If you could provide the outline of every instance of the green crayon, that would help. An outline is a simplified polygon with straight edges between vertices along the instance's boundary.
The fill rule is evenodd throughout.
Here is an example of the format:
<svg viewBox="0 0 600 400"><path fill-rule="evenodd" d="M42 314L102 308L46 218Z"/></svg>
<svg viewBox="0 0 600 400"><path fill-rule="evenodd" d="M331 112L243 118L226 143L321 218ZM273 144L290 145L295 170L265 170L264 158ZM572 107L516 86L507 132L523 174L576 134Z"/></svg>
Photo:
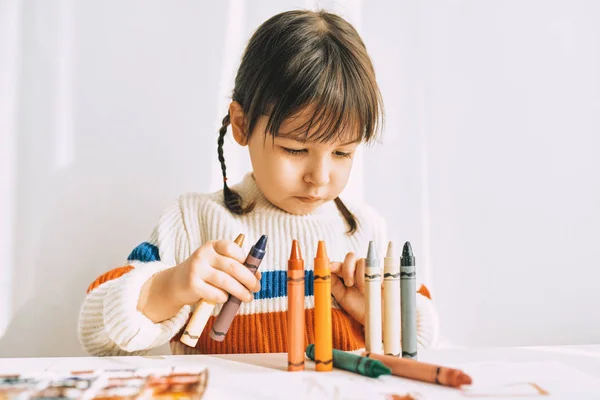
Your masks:
<svg viewBox="0 0 600 400"><path fill-rule="evenodd" d="M391 369L386 366L380 361L366 357L361 356L351 353L335 349L333 349L333 367L353 372L369 377L376 378L381 375L387 375L391 374ZM314 362L315 356L314 344L309 344L306 349L306 355Z"/></svg>

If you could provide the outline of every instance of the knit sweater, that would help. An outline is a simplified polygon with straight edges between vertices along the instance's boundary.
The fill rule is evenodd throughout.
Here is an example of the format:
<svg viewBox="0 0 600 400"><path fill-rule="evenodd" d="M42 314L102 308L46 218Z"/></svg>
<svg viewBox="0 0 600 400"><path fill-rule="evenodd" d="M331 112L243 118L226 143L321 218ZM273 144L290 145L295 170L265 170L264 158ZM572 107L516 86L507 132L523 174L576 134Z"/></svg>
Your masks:
<svg viewBox="0 0 600 400"><path fill-rule="evenodd" d="M356 233L347 235L348 226L333 201L325 203L308 215L292 215L269 203L258 188L251 173L231 189L240 193L244 201L254 202L255 206L252 212L244 215L233 215L223 205L223 191L207 194L187 194L180 197L164 210L149 239L135 248L122 266L103 274L91 284L80 311L78 331L80 341L86 352L92 355L141 355L170 341L172 354L266 353L287 351L287 264L293 239L298 240L305 265L305 343L314 343L313 262L318 241L324 239L329 258L333 261L343 261L347 252L354 252L359 257L364 257L370 240L375 242L381 259L388 244L385 221L370 206L345 203L358 222ZM195 349L180 343L179 338L193 311L192 306L185 306L169 319L156 324L136 309L142 285L156 273L179 264L204 243L211 240L227 239L233 240L240 232L247 236L243 248L246 253L261 235L266 234L269 239L266 252L260 268L262 274L260 291L254 294L253 302L242 303L223 343L214 341L207 336L222 305L217 305ZM348 315L332 298L333 347L342 350L356 350L364 347L364 331L361 324ZM430 347L437 335L437 322L431 300L417 293L417 334L419 347Z"/></svg>

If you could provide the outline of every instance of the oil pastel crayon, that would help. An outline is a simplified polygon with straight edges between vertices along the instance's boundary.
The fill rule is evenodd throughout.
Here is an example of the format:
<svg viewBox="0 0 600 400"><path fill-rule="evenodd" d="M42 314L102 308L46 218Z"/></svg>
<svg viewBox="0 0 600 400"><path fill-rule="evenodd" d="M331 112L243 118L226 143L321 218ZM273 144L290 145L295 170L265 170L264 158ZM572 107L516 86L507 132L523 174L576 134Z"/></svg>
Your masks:
<svg viewBox="0 0 600 400"><path fill-rule="evenodd" d="M383 317L384 324L383 333L384 354L400 357L401 353L401 317L400 266L399 258L394 257L393 242L389 241L386 256L384 259L384 294Z"/></svg>
<svg viewBox="0 0 600 400"><path fill-rule="evenodd" d="M195 347L208 321L214 310L216 304L208 301L201 300L197 305L180 339L181 342L186 345L191 347ZM245 236L240 233L234 241L238 246L242 247Z"/></svg>
<svg viewBox="0 0 600 400"><path fill-rule="evenodd" d="M333 367L332 352L332 328L331 273L330 262L328 258L324 241L319 241L315 258L314 259L314 307L315 351L315 369L320 372L331 371Z"/></svg>
<svg viewBox="0 0 600 400"><path fill-rule="evenodd" d="M386 366L390 368L393 375L405 378L431 383L436 383L440 385L458 388L462 385L467 385L472 383L471 377L460 370L421 362L407 358L401 358L390 356L370 353L365 351L360 355L383 362Z"/></svg>
<svg viewBox="0 0 600 400"><path fill-rule="evenodd" d="M401 260L400 274L401 284L401 326L402 348L402 358L417 359L417 325L416 302L416 281L415 258L410 243L406 242L403 248Z"/></svg>
<svg viewBox="0 0 600 400"><path fill-rule="evenodd" d="M291 254L288 261L287 282L288 306L287 317L288 315L288 371L300 371L304 370L304 355L305 311L304 303L305 299L305 280L304 263L297 240L293 240L292 245Z"/></svg>
<svg viewBox="0 0 600 400"><path fill-rule="evenodd" d="M373 359L357 355L349 352L333 349L333 367L360 374L361 375L369 377L376 378L382 375L390 375L392 370L380 361ZM314 344L309 344L306 349L306 354L308 358L314 361L315 352L314 348Z"/></svg>
<svg viewBox="0 0 600 400"><path fill-rule="evenodd" d="M365 262L364 282L365 294L365 349L370 352L377 353L381 353L382 341L382 326L381 303L381 288L382 274L375 248L373 241L370 241Z"/></svg>
<svg viewBox="0 0 600 400"><path fill-rule="evenodd" d="M232 322L238 311L242 301L231 294L228 299L224 304L220 312L216 318L210 333L211 338L216 341L223 341ZM253 273L255 273L259 267L266 252L267 239L267 235L262 235L256 243L251 249L244 263L245 266Z"/></svg>

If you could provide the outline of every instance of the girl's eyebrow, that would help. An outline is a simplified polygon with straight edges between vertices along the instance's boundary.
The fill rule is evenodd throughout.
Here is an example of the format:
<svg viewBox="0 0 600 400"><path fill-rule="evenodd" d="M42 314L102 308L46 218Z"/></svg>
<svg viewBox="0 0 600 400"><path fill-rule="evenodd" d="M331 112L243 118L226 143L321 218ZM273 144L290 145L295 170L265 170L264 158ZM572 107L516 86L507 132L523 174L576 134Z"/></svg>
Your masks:
<svg viewBox="0 0 600 400"><path fill-rule="evenodd" d="M306 138L300 134L292 131L293 132L285 133L279 133L276 137L284 139L287 139L296 141L301 142L305 142Z"/></svg>
<svg viewBox="0 0 600 400"><path fill-rule="evenodd" d="M341 144L338 146L344 146L352 144L359 143L363 140L359 138L360 139L356 139L352 141Z"/></svg>
<svg viewBox="0 0 600 400"><path fill-rule="evenodd" d="M293 132L291 133L281 133L277 136L278 138L292 140L296 141L300 143L305 143L309 141L309 138L305 138L305 137L298 134L294 134ZM360 138L354 140L340 144L336 145L339 146L344 146L353 144L358 143L359 143L363 140Z"/></svg>

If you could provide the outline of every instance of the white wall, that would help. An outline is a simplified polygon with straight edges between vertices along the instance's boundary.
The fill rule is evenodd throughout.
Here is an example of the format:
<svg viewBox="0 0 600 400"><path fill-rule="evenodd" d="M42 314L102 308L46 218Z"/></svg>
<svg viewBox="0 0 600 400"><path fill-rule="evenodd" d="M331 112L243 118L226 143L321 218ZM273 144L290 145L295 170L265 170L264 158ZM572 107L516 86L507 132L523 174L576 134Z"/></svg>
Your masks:
<svg viewBox="0 0 600 400"><path fill-rule="evenodd" d="M386 162L366 165L366 174L382 179L372 184L368 198L380 206L404 238L415 240L419 259L430 267L434 297L438 307L445 340L461 346L600 343L600 295L597 289L600 277L600 158L596 156L600 148L600 27L600 3L592 1L539 1L468 1L390 2L384 7L366 9L367 41L375 58L388 109L388 127L384 146L372 153Z"/></svg>
<svg viewBox="0 0 600 400"><path fill-rule="evenodd" d="M10 323L11 313L7 311L12 309L12 271L14 248L14 230L15 190L16 186L15 173L15 148L17 103L18 63L19 43L20 21L19 14L20 8L16 2L0 2L0 339Z"/></svg>
<svg viewBox="0 0 600 400"><path fill-rule="evenodd" d="M445 343L461 345L514 345L600 342L598 279L600 208L600 159L591 155L600 148L600 116L598 3L591 1L536 1L502 2L454 1L397 2L381 1L317 2L347 15L359 28L373 57L386 104L387 120L383 144L366 150L348 194L363 195L384 213L399 243L410 239L417 253L422 279L430 284L440 315ZM14 232L8 254L12 254L12 264L1 266L0 278L11 278L13 303L0 305L0 314L13 319L0 343L0 356L38 356L83 355L76 337L77 313L88 284L99 274L121 263L134 245L146 238L163 207L181 192L213 190L219 186L220 174L215 150L218 124L225 112L233 77L245 40L264 19L284 9L312 6L314 2L290 1L244 1L214 2L209 6L190 0L171 4L159 1L82 2L57 0L20 3L18 39L17 117L11 132L15 147ZM231 181L241 177L248 163L242 152L229 143L225 152ZM6 221L0 214L3 232L11 232Z"/></svg>

